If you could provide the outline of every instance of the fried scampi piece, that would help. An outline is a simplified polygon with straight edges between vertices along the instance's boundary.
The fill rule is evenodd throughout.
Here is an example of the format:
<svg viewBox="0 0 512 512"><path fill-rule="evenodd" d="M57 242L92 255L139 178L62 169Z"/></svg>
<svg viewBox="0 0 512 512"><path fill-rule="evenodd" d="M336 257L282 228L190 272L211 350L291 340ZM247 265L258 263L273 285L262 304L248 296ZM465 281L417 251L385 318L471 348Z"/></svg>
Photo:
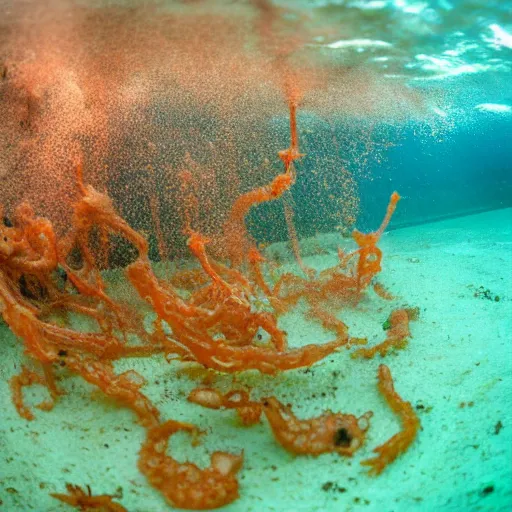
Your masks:
<svg viewBox="0 0 512 512"><path fill-rule="evenodd" d="M39 384L48 388L52 400L46 400L36 406L40 409L48 411L52 409L58 396L60 393L57 389L54 382L51 367L45 368L45 375L44 377L27 368L26 366L22 366L22 372L12 377L10 381L10 385L12 393L12 399L19 415L27 420L34 420L34 415L24 403L23 396L23 388L35 384Z"/></svg>
<svg viewBox="0 0 512 512"><path fill-rule="evenodd" d="M335 452L341 455L350 456L364 443L366 431L369 427L369 421L373 414L370 410L359 418L349 414L335 413L328 411L317 417L305 420L298 419L293 413L290 407L286 406L273 397L262 399L264 412L269 422L276 439L285 449L295 454L316 456L324 453Z"/></svg>
<svg viewBox="0 0 512 512"><path fill-rule="evenodd" d="M212 388L196 388L188 396L189 401L210 409L218 409L222 408L231 409L235 409L243 425L249 426L259 422L263 408L261 403L250 400L249 394L244 390L233 390L224 395L219 391Z"/></svg>
<svg viewBox="0 0 512 512"><path fill-rule="evenodd" d="M398 350L406 347L410 336L409 321L413 320L417 317L415 309L399 309L392 312L387 322L388 326L386 340L372 347L358 349L351 356L356 358L361 357L369 359L374 357L378 352L382 358L392 350Z"/></svg>
<svg viewBox="0 0 512 512"><path fill-rule="evenodd" d="M400 455L406 451L415 439L418 431L421 425L419 420L415 413L411 403L403 400L394 389L394 382L389 368L385 365L381 364L378 370L378 388L381 393L392 410L400 417L402 424L402 430L396 434L387 441L373 450L378 455L372 458L362 461L361 464L370 467L369 473L375 475L379 474Z"/></svg>
<svg viewBox="0 0 512 512"><path fill-rule="evenodd" d="M243 459L243 454L235 455L224 452L214 452L211 456L211 465L205 469L201 469L193 463L185 463L181 464L166 454L169 438L173 434L181 430L194 434L199 433L194 425L169 420L164 423L148 430L147 437L141 448L138 465L139 469L146 477L153 487L159 490L171 505L178 508L196 510L214 509L230 503L238 498L238 482L236 476L242 465Z"/></svg>
<svg viewBox="0 0 512 512"><path fill-rule="evenodd" d="M228 408L236 410L244 425L248 426L258 422L263 411L270 424L276 439L287 450L295 454L307 454L316 456L328 452L336 452L342 455L351 456L364 442L365 433L369 427L369 421L373 412L368 412L359 418L346 414L326 412L320 416L309 420L300 420L294 416L290 407L285 406L274 397L264 398L259 402L251 401L247 392L243 390L234 390L224 395L219 391L212 388L196 388L190 393L188 400L199 405L212 409Z"/></svg>
<svg viewBox="0 0 512 512"><path fill-rule="evenodd" d="M86 512L128 512L126 508L119 504L113 501L113 496L109 495L99 495L93 496L90 487L87 485L87 494L80 486L67 483L66 488L69 494L52 493L49 495L71 506L76 507L79 511Z"/></svg>

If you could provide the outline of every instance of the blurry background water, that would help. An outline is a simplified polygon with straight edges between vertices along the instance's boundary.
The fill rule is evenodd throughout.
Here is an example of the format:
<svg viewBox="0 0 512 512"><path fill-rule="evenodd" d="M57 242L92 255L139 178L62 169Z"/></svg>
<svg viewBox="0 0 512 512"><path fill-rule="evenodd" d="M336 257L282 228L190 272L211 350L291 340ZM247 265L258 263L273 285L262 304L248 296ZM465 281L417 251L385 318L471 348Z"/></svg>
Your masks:
<svg viewBox="0 0 512 512"><path fill-rule="evenodd" d="M339 40L326 45L337 59L354 66L368 66L389 82L404 80L411 88L422 91L431 98L429 113L422 118L395 124L376 122L364 131L352 131L357 150L347 152L347 140L339 152L344 165L352 168L357 178L361 201L358 220L363 229L369 229L378 222L381 205L385 203L391 189L398 190L407 200L402 203L393 221L395 227L512 206L512 3L500 1L467 1L345 0L330 2L318 1L282 3L307 8L314 19L326 17L339 21ZM327 221L320 210L313 208L299 210L300 225L310 232L320 225L332 230L336 223ZM309 155L330 147L331 134L325 130L318 130L320 140L308 143ZM341 137L353 128L354 119L336 122L333 130ZM297 203L304 204L311 187L305 186L295 192Z"/></svg>

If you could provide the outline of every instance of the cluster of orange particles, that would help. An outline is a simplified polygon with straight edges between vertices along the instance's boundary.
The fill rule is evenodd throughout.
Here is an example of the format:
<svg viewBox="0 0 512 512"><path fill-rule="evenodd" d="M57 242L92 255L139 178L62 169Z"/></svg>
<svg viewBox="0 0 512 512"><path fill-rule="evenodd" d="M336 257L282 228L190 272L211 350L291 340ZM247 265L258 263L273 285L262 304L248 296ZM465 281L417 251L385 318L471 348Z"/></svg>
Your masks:
<svg viewBox="0 0 512 512"><path fill-rule="evenodd" d="M315 38L323 37L326 43L334 37L332 27L307 24L305 12L286 12L268 0L191 2L135 3L131 7L95 2L89 5L71 0L7 2L0 24L0 198L10 214L21 200L29 201L36 212L50 219L59 234L65 233L73 206L74 186L71 168L79 153L83 153L89 181L99 190L107 190L123 217L139 231L151 233L150 246L162 257L187 254L180 221L183 215L180 175L187 172L194 181L199 202L198 228L212 240L211 251L224 256L218 231L231 211L232 202L242 193L269 182L279 164L267 158L281 147L284 130L269 126L269 120L286 112L286 99L294 95L308 115L318 116L312 130L303 130L304 149L315 144L327 121L332 132L323 143L329 154L310 160L325 190L308 200L310 210L319 209L331 225L312 227L331 230L335 223L345 230L353 227L359 209L356 170L367 166L348 139L333 127L333 117L366 114L391 118L419 108L419 101L408 88L385 82L365 71L346 68L328 60L320 48L313 51ZM269 222L269 242L284 236ZM362 131L361 137L371 139L373 134Z"/></svg>

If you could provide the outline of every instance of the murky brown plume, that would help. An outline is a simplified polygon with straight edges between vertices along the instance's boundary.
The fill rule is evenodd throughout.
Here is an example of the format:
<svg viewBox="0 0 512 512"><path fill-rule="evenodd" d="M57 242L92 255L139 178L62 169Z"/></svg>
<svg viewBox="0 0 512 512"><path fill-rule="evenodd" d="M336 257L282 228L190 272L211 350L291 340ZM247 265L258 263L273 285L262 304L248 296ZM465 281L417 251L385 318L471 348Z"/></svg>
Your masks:
<svg viewBox="0 0 512 512"><path fill-rule="evenodd" d="M311 114L322 120L330 144L324 160L311 164L326 190L322 197L310 199L338 218L340 225L353 225L359 206L355 177L336 155L348 148L331 127L337 117L398 117L421 109L421 100L402 85L388 85L363 68L346 65L310 44L322 37L326 42L343 33L342 27L310 22L306 13L273 6L268 0L240 2L179 2L112 4L58 0L46 2L32 1L1 2L0 47L0 195L7 217L22 200L30 201L37 214L49 217L62 234L69 228L71 209L78 196L74 168L79 157L84 160L85 181L110 194L122 216L151 239L155 258L184 254L183 217L191 187L198 200L197 229L213 238L212 250L228 209L241 192L268 182L283 169L276 153L288 145L288 102L292 98L299 102L299 144L304 153L316 135L307 122ZM289 208L307 208L288 197ZM269 240L282 235L269 233Z"/></svg>

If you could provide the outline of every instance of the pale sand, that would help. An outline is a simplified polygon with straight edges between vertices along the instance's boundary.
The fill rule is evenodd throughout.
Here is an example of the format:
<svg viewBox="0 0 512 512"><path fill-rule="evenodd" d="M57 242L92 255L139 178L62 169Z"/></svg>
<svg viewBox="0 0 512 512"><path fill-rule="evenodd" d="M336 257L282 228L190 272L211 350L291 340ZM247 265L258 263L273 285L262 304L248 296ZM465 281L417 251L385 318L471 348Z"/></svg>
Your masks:
<svg viewBox="0 0 512 512"><path fill-rule="evenodd" d="M399 298L393 303L382 301L372 291L354 311L346 310L339 315L350 327L352 336L368 336L371 343L384 338L382 325L394 305L419 306L421 318L412 324L413 339L405 350L385 358L395 378L397 392L417 406L423 429L412 447L379 477L368 477L359 462L371 455L371 450L396 432L399 424L376 390L376 370L381 360L352 360L344 350L307 371L288 372L274 379L251 374L240 379L255 386L254 395L274 394L293 405L298 416L316 415L326 408L359 414L371 409L375 412L366 444L351 460L333 454L314 458L292 457L274 442L266 422L246 430L238 426L233 411L211 411L186 403L185 396L196 384L186 376L179 377L178 365L169 365L159 358L129 362L149 380L145 391L162 411L162 417L193 422L208 432L201 447L193 449L186 436L174 436L170 450L179 459L207 463L207 453L217 449L245 452L245 465L240 475L241 497L225 511L442 511L511 510L512 504L512 243L512 208L392 231L383 237L384 267L380 280ZM64 482L90 486L95 494L113 493L121 486L123 497L119 500L131 512L162 512L170 509L136 469L137 455L144 433L135 423L132 414L97 396L91 401L91 389L78 378L65 378L60 385L68 392L50 413L35 409L36 420L31 423L17 417L6 381L19 370L22 349L6 328L2 326L2 357L0 361L0 500L0 510L11 512L34 510L42 512L72 510L49 497L48 492L64 492ZM330 335L295 313L282 320L293 344L329 340ZM328 235L304 243L306 254L320 245L330 250L330 254L304 257L307 264L321 269L335 262L336 235ZM25 392L30 404L45 393L37 386ZM499 302L474 295L480 285L489 290L491 298L498 296ZM219 377L217 385L229 386L231 377Z"/></svg>

